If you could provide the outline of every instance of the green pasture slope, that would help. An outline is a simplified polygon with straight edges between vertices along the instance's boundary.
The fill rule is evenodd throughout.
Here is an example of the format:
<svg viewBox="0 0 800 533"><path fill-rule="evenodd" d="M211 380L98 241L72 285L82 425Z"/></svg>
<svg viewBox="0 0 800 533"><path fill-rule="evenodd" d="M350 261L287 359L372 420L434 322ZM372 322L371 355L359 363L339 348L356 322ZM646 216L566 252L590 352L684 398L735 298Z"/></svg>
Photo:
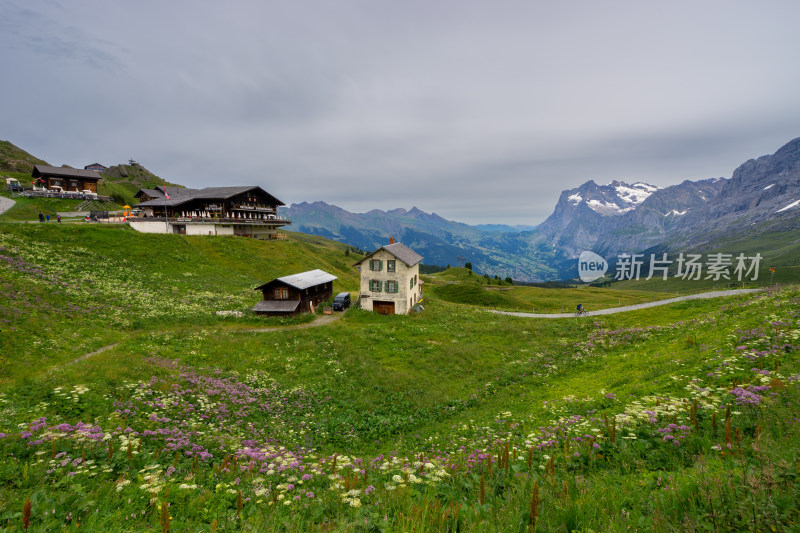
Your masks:
<svg viewBox="0 0 800 533"><path fill-rule="evenodd" d="M542 320L493 315L477 305L452 303L439 296L440 289L461 281L426 277L425 312L408 316L381 316L353 309L328 326L252 332L256 319L218 318L211 310L248 308L254 283L273 276L284 267L323 268L339 275L343 289L355 290L356 279L342 245L296 235L287 242L263 243L246 239L142 235L115 228L61 228L0 224L0 274L6 282L0 305L15 310L14 325L3 323L4 388L0 400L0 528L5 531L46 531L70 528L92 531L550 531L796 531L800 525L798 468L800 401L800 291L796 287L721 300L690 301L613 316ZM116 347L69 365L82 353L113 342Z"/></svg>
<svg viewBox="0 0 800 533"><path fill-rule="evenodd" d="M760 262L758 276L754 281L751 276L747 276L743 283L736 280L715 279L706 279L707 273L703 273L701 280L683 279L670 276L666 281L660 278L621 281L611 284L610 287L627 290L637 290L675 292L684 293L701 290L709 290L742 287L768 287L770 283L781 285L800 283L800 235L795 231L776 231L765 223L760 226L756 235L744 235L725 238L722 244L710 246L706 249L690 250L689 253L699 253L704 254L715 253L731 254L734 258L741 252L750 257L760 254L762 258ZM678 254L673 252L668 255L669 259L676 260ZM774 276L769 272L770 267L775 267Z"/></svg>
<svg viewBox="0 0 800 533"><path fill-rule="evenodd" d="M427 277L426 291L443 300L454 303L465 304L509 311L548 313L557 313L574 311L578 303L583 304L589 311L665 299L676 295L654 290L640 290L634 287L626 289L608 288L599 288L587 286L577 286L570 288L549 288L518 286L472 274L466 268L451 268L445 271Z"/></svg>
<svg viewBox="0 0 800 533"><path fill-rule="evenodd" d="M181 328L202 324L226 327L280 324L287 320L254 318L248 311L261 297L253 288L273 278L319 267L338 276L334 290L358 290L357 272L351 268L352 258L344 255L346 246L328 241L322 244L304 234L293 234L289 240L266 242L243 238L208 237L204 238L141 234L125 226L98 224L51 224L0 224L0 265L3 282L0 292L0 327L4 333L0 341L0 384L21 375L29 379L32 374L98 348L115 343L141 330L166 327ZM216 311L241 311L245 317L217 316Z"/></svg>

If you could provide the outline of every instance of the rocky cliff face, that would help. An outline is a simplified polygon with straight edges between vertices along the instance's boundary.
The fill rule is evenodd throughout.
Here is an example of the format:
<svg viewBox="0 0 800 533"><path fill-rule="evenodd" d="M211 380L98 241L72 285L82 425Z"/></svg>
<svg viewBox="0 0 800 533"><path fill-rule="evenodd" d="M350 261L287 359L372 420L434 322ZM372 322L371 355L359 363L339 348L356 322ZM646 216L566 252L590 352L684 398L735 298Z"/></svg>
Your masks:
<svg viewBox="0 0 800 533"><path fill-rule="evenodd" d="M738 167L717 196L703 209L688 214L675 228L675 242L687 245L699 240L709 240L703 236L720 235L746 232L748 228L761 222L770 221L786 229L800 229L797 224L800 217L800 137L780 148L776 153L749 160Z"/></svg>
<svg viewBox="0 0 800 533"><path fill-rule="evenodd" d="M725 180L719 178L694 182L688 180L678 185L662 188L639 182L631 185L616 181L602 187L590 181L577 188L563 192L552 215L539 226L535 239L559 248L568 256L576 256L583 250L592 249L600 253L615 253L622 251L643 249L662 241L679 220L690 212L704 206L722 190Z"/></svg>

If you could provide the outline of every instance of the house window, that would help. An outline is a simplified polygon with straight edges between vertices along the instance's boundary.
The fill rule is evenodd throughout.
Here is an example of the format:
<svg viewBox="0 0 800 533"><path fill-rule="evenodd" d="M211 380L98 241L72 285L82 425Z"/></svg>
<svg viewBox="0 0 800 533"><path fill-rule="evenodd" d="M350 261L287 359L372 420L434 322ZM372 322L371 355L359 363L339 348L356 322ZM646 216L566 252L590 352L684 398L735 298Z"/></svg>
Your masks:
<svg viewBox="0 0 800 533"><path fill-rule="evenodd" d="M370 260L369 265L370 270L373 271L381 271L382 269L382 261L380 260Z"/></svg>
<svg viewBox="0 0 800 533"><path fill-rule="evenodd" d="M387 272L395 272L395 260L387 260Z"/></svg>
<svg viewBox="0 0 800 533"><path fill-rule="evenodd" d="M370 291L377 292L381 292L382 282L379 280L371 280L370 279L369 284Z"/></svg>
<svg viewBox="0 0 800 533"><path fill-rule="evenodd" d="M389 293L397 293L399 285L398 281L387 281L385 282L386 292Z"/></svg>
<svg viewBox="0 0 800 533"><path fill-rule="evenodd" d="M411 277L413 278L410 278L410 289L414 289L413 288L415 285L415 277Z"/></svg>
<svg viewBox="0 0 800 533"><path fill-rule="evenodd" d="M275 287L274 292L275 299L282 300L288 299L289 295L288 292L288 288L276 288Z"/></svg>

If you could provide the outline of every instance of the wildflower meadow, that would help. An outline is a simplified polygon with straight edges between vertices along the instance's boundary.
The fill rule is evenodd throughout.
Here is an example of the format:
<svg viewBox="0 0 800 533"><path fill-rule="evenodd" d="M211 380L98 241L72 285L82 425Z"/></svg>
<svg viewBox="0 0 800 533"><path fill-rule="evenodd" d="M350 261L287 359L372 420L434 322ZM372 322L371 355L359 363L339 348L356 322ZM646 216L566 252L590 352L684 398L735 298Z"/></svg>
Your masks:
<svg viewBox="0 0 800 533"><path fill-rule="evenodd" d="M800 290L792 287L733 298L687 302L623 315L546 320L498 316L481 309L430 299L423 314L387 318L353 309L327 327L253 331L250 322L179 319L209 306L239 306L208 282L208 294L192 289L180 293L187 301L136 325L108 286L87 297L88 288L65 286L54 296L36 287L63 279L64 272L12 235L4 235L2 274L14 278L2 296L9 328L24 315L20 302L30 300L40 317L92 315L89 325L106 328L115 345L91 357L65 362L77 352L51 358L33 378L8 370L0 402L0 531L796 531L800 523L800 422ZM91 306L106 298L111 309L106 315L92 314ZM29 345L24 361L34 361L38 345ZM152 277L125 286L147 289ZM23 341L15 341L16 351L4 356L19 359ZM43 307L61 306L55 315Z"/></svg>

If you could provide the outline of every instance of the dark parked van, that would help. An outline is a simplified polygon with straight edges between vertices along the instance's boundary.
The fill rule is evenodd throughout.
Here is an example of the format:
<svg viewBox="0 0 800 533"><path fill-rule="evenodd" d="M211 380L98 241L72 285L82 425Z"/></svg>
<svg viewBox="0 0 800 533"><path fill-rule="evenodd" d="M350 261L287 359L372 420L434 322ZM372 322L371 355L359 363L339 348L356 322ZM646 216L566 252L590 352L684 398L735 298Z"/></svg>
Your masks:
<svg viewBox="0 0 800 533"><path fill-rule="evenodd" d="M336 295L333 302L333 309L337 311L343 311L350 307L351 301L350 293L347 292L343 292Z"/></svg>

